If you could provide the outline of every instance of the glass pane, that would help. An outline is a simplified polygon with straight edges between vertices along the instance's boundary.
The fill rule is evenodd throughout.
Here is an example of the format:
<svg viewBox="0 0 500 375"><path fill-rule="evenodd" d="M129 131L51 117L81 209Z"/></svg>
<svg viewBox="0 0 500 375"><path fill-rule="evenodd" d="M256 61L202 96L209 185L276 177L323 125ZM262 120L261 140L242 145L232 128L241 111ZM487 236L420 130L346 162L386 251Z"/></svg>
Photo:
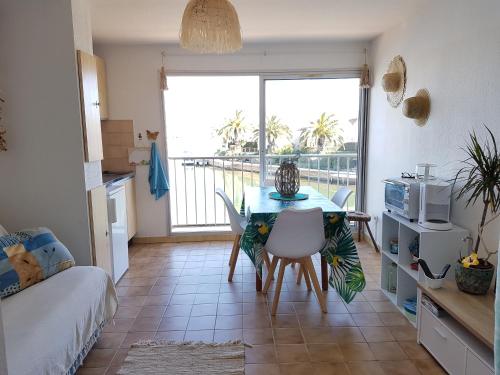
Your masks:
<svg viewBox="0 0 500 375"><path fill-rule="evenodd" d="M169 90L164 92L167 144L169 159L169 173L171 189L171 220L173 229L184 230L192 230L196 227L227 225L228 219L222 199L215 195L215 188L223 188L238 210L241 204L244 185L259 185L259 160L255 130L259 121L259 76L174 76L168 78Z"/></svg>
<svg viewBox="0 0 500 375"><path fill-rule="evenodd" d="M351 79L305 79L265 80L266 100L266 147L267 183L271 184L280 161L292 154L300 154L298 162L301 174L301 184L310 185L329 197L341 186L347 186L355 192L356 188L357 164L359 94L359 78ZM355 209L355 194L352 194L346 205L346 209Z"/></svg>

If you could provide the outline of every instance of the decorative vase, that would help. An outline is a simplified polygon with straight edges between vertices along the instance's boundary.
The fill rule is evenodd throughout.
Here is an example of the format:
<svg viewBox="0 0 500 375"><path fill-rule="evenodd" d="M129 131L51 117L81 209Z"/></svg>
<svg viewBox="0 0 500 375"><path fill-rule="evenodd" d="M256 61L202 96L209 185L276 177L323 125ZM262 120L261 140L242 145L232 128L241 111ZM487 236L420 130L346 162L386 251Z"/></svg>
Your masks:
<svg viewBox="0 0 500 375"><path fill-rule="evenodd" d="M479 295L483 295L488 292L494 273L494 267L491 263L487 262L488 266L487 268L475 268L471 267L467 268L462 265L459 261L455 266L455 277L457 286L461 291L472 294Z"/></svg>
<svg viewBox="0 0 500 375"><path fill-rule="evenodd" d="M291 160L283 160L280 165L276 172L275 177L275 188L282 196L287 197L291 197L295 195L299 190L300 186L300 173L295 163Z"/></svg>

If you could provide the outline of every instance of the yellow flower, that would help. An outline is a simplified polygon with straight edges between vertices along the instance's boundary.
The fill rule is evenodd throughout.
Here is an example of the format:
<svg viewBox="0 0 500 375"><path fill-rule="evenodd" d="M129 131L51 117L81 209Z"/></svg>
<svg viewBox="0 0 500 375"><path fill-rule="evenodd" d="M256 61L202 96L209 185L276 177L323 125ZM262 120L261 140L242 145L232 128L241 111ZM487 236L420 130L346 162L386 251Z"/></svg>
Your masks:
<svg viewBox="0 0 500 375"><path fill-rule="evenodd" d="M479 261L477 253L472 253L472 254L466 257L462 260L462 264L465 268L469 268L471 266L479 265Z"/></svg>
<svg viewBox="0 0 500 375"><path fill-rule="evenodd" d="M329 222L332 224L334 224L338 222L340 218L337 214L332 214L334 215L329 216Z"/></svg>
<svg viewBox="0 0 500 375"><path fill-rule="evenodd" d="M334 267L338 267L339 263L340 263L339 261L340 257L338 256L334 256L332 260L332 264Z"/></svg>
<svg viewBox="0 0 500 375"><path fill-rule="evenodd" d="M269 227L264 223L257 223L258 229L257 229L260 234L263 235L267 234L269 231Z"/></svg>

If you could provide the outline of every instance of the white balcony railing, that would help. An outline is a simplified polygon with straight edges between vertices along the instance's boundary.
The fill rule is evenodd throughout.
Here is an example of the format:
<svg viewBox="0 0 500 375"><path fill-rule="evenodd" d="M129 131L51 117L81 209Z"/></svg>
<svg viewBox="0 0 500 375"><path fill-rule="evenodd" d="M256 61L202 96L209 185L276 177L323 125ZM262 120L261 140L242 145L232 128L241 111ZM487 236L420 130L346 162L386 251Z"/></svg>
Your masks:
<svg viewBox="0 0 500 375"><path fill-rule="evenodd" d="M238 209L241 204L245 186L258 186L260 179L259 155L245 155L241 156L210 156L168 157L169 164L171 220L173 229L187 227L208 227L225 226L229 224L225 208L222 201L215 193L215 189L219 187L225 190ZM312 186L329 198L340 187L344 185L356 191L357 171L357 153L336 153L324 155L303 154L299 156L298 165L301 176L301 184ZM267 176L265 180L273 183L275 171L279 166L281 160L291 157L289 155L266 155ZM353 194L347 203L347 209L355 209L355 194Z"/></svg>

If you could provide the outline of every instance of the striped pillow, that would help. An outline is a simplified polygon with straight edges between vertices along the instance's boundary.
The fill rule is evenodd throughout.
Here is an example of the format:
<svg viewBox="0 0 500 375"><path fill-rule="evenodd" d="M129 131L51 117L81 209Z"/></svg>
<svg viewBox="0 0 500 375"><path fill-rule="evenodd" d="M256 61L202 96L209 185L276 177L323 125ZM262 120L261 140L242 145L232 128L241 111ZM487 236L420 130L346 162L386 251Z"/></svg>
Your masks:
<svg viewBox="0 0 500 375"><path fill-rule="evenodd" d="M14 294L55 274L75 265L74 259L69 251L54 235L48 228L37 228L0 236L0 297L5 297Z"/></svg>

